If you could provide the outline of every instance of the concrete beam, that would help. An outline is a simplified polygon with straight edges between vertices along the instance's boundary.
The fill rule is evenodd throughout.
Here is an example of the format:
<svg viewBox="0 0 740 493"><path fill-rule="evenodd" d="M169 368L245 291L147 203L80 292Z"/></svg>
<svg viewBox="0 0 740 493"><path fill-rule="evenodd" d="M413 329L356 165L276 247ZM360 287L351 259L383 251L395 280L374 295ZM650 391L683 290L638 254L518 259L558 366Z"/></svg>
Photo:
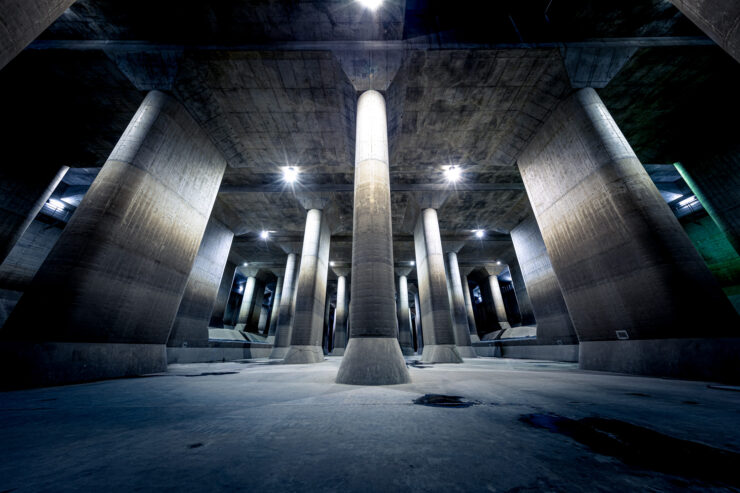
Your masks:
<svg viewBox="0 0 740 493"><path fill-rule="evenodd" d="M740 62L740 3L735 0L670 0L676 7L737 61Z"/></svg>

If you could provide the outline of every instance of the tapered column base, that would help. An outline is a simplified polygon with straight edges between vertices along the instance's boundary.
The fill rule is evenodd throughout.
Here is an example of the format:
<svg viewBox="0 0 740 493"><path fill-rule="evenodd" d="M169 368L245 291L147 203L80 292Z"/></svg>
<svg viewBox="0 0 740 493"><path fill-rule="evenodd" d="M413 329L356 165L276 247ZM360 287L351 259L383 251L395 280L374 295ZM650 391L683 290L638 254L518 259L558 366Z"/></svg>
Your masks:
<svg viewBox="0 0 740 493"><path fill-rule="evenodd" d="M462 363L463 361L455 345L425 345L423 349L422 356L420 360L423 363Z"/></svg>
<svg viewBox="0 0 740 493"><path fill-rule="evenodd" d="M390 385L407 383L411 381L409 373L399 345L396 338L351 338L348 343L335 383L355 385Z"/></svg>
<svg viewBox="0 0 740 493"><path fill-rule="evenodd" d="M305 346L297 345L295 346L291 346L288 351L283 360L283 364L309 364L323 362L324 358L323 348L319 346Z"/></svg>

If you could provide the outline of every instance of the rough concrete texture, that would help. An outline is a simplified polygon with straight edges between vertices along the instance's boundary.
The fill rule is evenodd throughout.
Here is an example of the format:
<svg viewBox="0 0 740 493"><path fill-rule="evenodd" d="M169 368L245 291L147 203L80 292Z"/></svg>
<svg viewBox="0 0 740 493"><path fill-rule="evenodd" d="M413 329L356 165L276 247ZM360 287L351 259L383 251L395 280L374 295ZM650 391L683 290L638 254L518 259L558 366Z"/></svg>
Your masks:
<svg viewBox="0 0 740 493"><path fill-rule="evenodd" d="M736 454L740 451L740 430L736 425L740 393L709 388L706 382L691 382L580 371L572 364L484 358L453 365L408 369L414 382L400 386L354 387L333 383L339 357L321 364L301 366L265 365L262 360L211 364L171 365L168 372L152 378L120 379L93 384L6 393L0 413L0 441L7 447L0 468L0 490L56 491L60 490L124 492L153 489L192 492L207 490L277 492L407 491L411 492L490 491L731 491L737 488L716 483L718 478L698 478L693 475L707 463L706 455L694 456L691 467L663 471L631 461L641 455L615 456L605 449L580 443L571 436L528 425L522 418L535 413L578 420L596 416L644 428L639 435L652 439L651 431ZM459 408L413 405L414 401L428 394L457 395L471 406ZM617 450L645 449L646 444L631 437ZM669 457L677 452L664 446L648 449L656 455ZM508 458L502 461L500 448L506 444ZM432 422L436 433L422 432ZM595 433L609 443L607 433Z"/></svg>
<svg viewBox="0 0 740 493"><path fill-rule="evenodd" d="M421 354L424 345L422 324L421 305L418 293L418 287L414 292L414 298L415 320L416 331L417 349L417 353Z"/></svg>
<svg viewBox="0 0 740 493"><path fill-rule="evenodd" d="M66 173L69 168L65 166L60 167L48 166L37 166L31 167L10 165L0 168L0 264L4 261L38 214Z"/></svg>
<svg viewBox="0 0 740 493"><path fill-rule="evenodd" d="M334 317L333 338L333 346L332 355L338 356L343 355L347 342L347 314L346 279L346 275L338 275L337 282L337 292L336 305Z"/></svg>
<svg viewBox="0 0 740 493"><path fill-rule="evenodd" d="M250 342L234 343L211 342L208 347L188 348L190 347L167 347L167 360L169 364L208 363L233 361L254 358L267 358L270 354L272 350L272 346L268 344L254 343Z"/></svg>
<svg viewBox="0 0 740 493"><path fill-rule="evenodd" d="M330 232L326 217L319 209L310 209L307 214L300 269L296 289L296 298L290 349L285 357L284 362L290 364L322 362L324 356L322 346L330 246Z"/></svg>
<svg viewBox="0 0 740 493"><path fill-rule="evenodd" d="M518 260L515 256L507 264L510 272L515 292L515 295L521 318L521 325L535 325L535 318L530 298L522 274Z"/></svg>
<svg viewBox="0 0 740 493"><path fill-rule="evenodd" d="M223 327L225 318L226 306L233 287L234 277L236 269L236 264L227 260L221 278L216 300L209 325L213 327Z"/></svg>
<svg viewBox="0 0 740 493"><path fill-rule="evenodd" d="M211 216L208 222L176 316L166 344L171 347L205 347L208 343L208 327L217 297L221 278L226 263L233 238L233 232L217 220Z"/></svg>
<svg viewBox="0 0 740 493"><path fill-rule="evenodd" d="M353 279L351 285L350 338L337 378L338 383L359 384L377 384L406 383L409 378L397 339L397 325L395 303L393 248L386 106L383 96L375 91L367 91L358 98L357 107L353 224L352 265Z"/></svg>
<svg viewBox="0 0 740 493"><path fill-rule="evenodd" d="M236 322L236 326L242 330L245 329L250 317L251 311L253 307L253 300L255 295L257 280L255 276L250 275L247 280L244 286L242 298Z"/></svg>
<svg viewBox="0 0 740 493"><path fill-rule="evenodd" d="M477 331L474 314L469 282L466 274L463 278L462 288L465 302L466 312L471 343L478 342L480 341Z"/></svg>
<svg viewBox="0 0 740 493"><path fill-rule="evenodd" d="M579 345L542 345L516 341L496 340L494 341L487 341L474 345L477 356L486 357L528 359L578 363L579 359Z"/></svg>
<svg viewBox="0 0 740 493"><path fill-rule="evenodd" d="M533 216L531 216L511 231L511 235L522 276L530 299L537 323L537 337L539 342L543 344L577 344L578 340L564 299L559 284L552 267L545 244L536 221Z"/></svg>
<svg viewBox="0 0 740 493"><path fill-rule="evenodd" d="M508 329L512 326L509 324L498 278L498 274L494 274L488 276L488 283L491 293L498 323L502 330Z"/></svg>
<svg viewBox="0 0 740 493"><path fill-rule="evenodd" d="M152 91L147 96L23 297L3 328L1 335L4 340L27 341L29 345L49 341L71 343L79 348L81 357L70 360L25 360L13 368L31 385L44 384L36 376L67 372L77 380L136 374L146 371L160 371L166 363L163 347L176 314L214 202L226 163L201 129L179 103L162 93ZM105 358L85 359L94 349L86 350L85 344L115 344L116 349L129 344L158 346L145 353L151 358L137 357L136 365L105 366ZM39 323L37 313L41 305L56 317L53 324Z"/></svg>
<svg viewBox="0 0 740 493"><path fill-rule="evenodd" d="M280 302L282 294L283 276L278 276L276 281L271 310L270 319L268 330L268 338L272 338L271 343L274 338L276 333L280 306Z"/></svg>
<svg viewBox="0 0 740 493"><path fill-rule="evenodd" d="M0 32L0 71L30 43L58 18L76 0L25 0L21 1L13 0L1 0L0 5L0 16L3 20L3 28Z"/></svg>
<svg viewBox="0 0 740 493"><path fill-rule="evenodd" d="M408 300L408 281L406 275L400 275L398 279L398 300L397 313L399 334L398 336L399 344L404 355L409 355L414 354L410 314Z"/></svg>
<svg viewBox="0 0 740 493"><path fill-rule="evenodd" d="M582 89L560 104L520 157L519 166L547 250L580 341L614 341L625 338L641 340L693 337L699 328L705 337L735 336L738 326L736 314L594 90ZM589 355L589 351L609 351L609 343L580 348L581 367L610 371L612 359ZM635 367L647 373L661 374L666 364L658 353L653 359Z"/></svg>
<svg viewBox="0 0 740 493"><path fill-rule="evenodd" d="M477 357L471 346L470 330L468 324L468 318L461 280L461 275L458 263L457 254L449 251L447 256L449 269L449 277L450 291L452 303L451 310L456 343L460 355L465 358Z"/></svg>
<svg viewBox="0 0 740 493"><path fill-rule="evenodd" d="M409 383L411 379L407 368L397 339L384 337L352 337L349 341L340 367L336 377L336 383L355 385L393 385Z"/></svg>
<svg viewBox="0 0 740 493"><path fill-rule="evenodd" d="M274 347L270 357L276 359L282 359L285 355L289 346L290 346L295 292L294 286L297 280L297 271L296 267L297 255L294 253L289 253L286 260L285 271L279 309L277 327L274 342Z"/></svg>
<svg viewBox="0 0 740 493"><path fill-rule="evenodd" d="M740 63L740 3L733 0L670 0L674 5L713 40Z"/></svg>
<svg viewBox="0 0 740 493"><path fill-rule="evenodd" d="M733 247L740 256L740 142L731 152L725 152L720 155L715 155L710 159L705 159L693 166L688 166L683 163L675 163L675 167L702 205Z"/></svg>
<svg viewBox="0 0 740 493"><path fill-rule="evenodd" d="M461 363L462 359L454 347L456 342L451 318L443 251L440 236L436 210L429 208L422 211L417 221L414 232L414 241L418 289L421 306L422 325L424 344L422 356L422 361L432 363Z"/></svg>

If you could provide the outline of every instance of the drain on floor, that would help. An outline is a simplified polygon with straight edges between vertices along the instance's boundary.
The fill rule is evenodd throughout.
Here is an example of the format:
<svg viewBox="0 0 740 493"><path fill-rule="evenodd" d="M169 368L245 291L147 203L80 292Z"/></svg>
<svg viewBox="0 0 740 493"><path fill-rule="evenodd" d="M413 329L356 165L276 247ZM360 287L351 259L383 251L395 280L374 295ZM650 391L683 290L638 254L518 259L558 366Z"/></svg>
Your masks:
<svg viewBox="0 0 740 493"><path fill-rule="evenodd" d="M444 395L436 394L426 394L412 401L414 404L437 407L460 408L465 408L477 404L477 402L471 401L463 401L461 396Z"/></svg>
<svg viewBox="0 0 740 493"><path fill-rule="evenodd" d="M224 371L222 372L205 372L198 374L182 375L180 376L189 377L210 376L219 375L223 375L236 374L240 372L234 371Z"/></svg>
<svg viewBox="0 0 740 493"><path fill-rule="evenodd" d="M618 420L592 417L575 420L553 414L527 414L520 417L521 421L535 427L547 429L552 432L565 435L592 449L595 453L615 457L630 465L687 478L694 478L709 482L719 482L734 486L740 486L740 475L736 474L740 466L740 454L690 441L675 438L655 431Z"/></svg>

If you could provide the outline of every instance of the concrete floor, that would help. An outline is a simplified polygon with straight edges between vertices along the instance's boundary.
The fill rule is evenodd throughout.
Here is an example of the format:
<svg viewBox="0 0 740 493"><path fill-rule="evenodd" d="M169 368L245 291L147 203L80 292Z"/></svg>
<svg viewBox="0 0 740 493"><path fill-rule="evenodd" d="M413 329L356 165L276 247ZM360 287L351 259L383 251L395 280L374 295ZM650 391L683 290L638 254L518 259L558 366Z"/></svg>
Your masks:
<svg viewBox="0 0 740 493"><path fill-rule="evenodd" d="M0 394L0 442L4 447L0 466L0 491L214 491L218 490L271 491L649 491L738 491L739 483L733 476L740 446L740 392L708 387L707 383L636 377L579 371L572 364L500 359L467 360L463 365L411 366L412 384L387 387L359 387L333 384L340 358L330 358L321 364L285 366L258 360L231 363L172 365L168 374ZM688 457L692 466L660 473L632 453L612 454L607 448L587 444L583 434L565 426L566 433L557 433L553 414L574 419L597 416L627 422L674 437L725 449L723 470L731 470L727 485L708 478L705 467L720 451L689 445ZM680 463L683 447L664 445L644 429L634 436L609 434L641 451L640 436ZM414 400L429 393L461 396L475 405L462 408L442 408L413 404ZM544 428L529 424L521 417L534 414L549 424ZM653 458L662 454L647 448Z"/></svg>

